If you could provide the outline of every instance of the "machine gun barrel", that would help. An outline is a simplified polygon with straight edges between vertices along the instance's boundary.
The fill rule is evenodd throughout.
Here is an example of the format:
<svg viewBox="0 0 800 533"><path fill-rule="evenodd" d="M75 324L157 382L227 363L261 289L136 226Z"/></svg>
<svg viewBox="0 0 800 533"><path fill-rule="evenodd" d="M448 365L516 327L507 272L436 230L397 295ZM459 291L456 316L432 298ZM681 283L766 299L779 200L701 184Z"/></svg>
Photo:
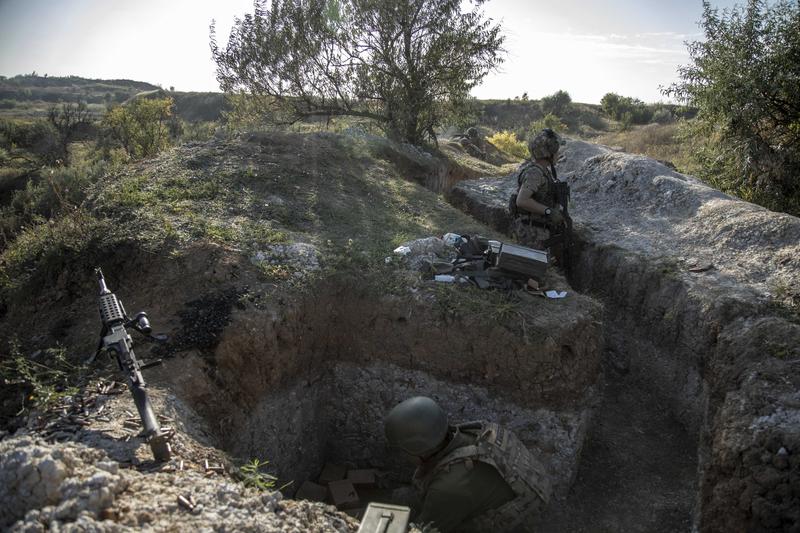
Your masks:
<svg viewBox="0 0 800 533"><path fill-rule="evenodd" d="M112 293L107 286L101 269L97 267L95 271L98 278L100 289L100 294L101 296Z"/></svg>

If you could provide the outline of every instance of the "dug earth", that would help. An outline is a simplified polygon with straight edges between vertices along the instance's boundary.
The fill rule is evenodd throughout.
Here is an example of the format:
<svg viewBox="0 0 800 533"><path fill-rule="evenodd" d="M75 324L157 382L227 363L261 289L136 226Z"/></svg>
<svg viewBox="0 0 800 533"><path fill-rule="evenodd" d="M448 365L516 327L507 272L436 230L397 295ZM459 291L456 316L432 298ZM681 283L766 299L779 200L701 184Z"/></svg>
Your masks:
<svg viewBox="0 0 800 533"><path fill-rule="evenodd" d="M579 250L571 282L578 290L599 296L604 306L605 348L610 366L623 369L641 388L657 392L672 415L697 442L697 499L692 526L702 531L800 531L800 324L800 220L728 196L649 158L616 152L601 146L570 139L557 166L560 178L569 182ZM515 176L459 182L450 193L450 202L502 232L509 224L505 206L516 185Z"/></svg>
<svg viewBox="0 0 800 533"><path fill-rule="evenodd" d="M33 412L0 442L0 528L16 531L63 529L106 531L146 528L157 530L212 529L282 531L357 531L359 510L391 488L408 485L414 466L385 443L382 419L393 406L412 395L432 396L450 415L452 423L489 419L512 429L544 463L559 498L565 496L574 481L594 410L600 401L603 305L573 290L558 273L548 277L548 287L569 292L563 300L440 284L414 270L407 258L386 258L399 243L392 224L374 224L367 213L354 226L371 234L369 242L383 243L372 256L340 237L352 231L353 202L369 207L386 195L384 210L414 238L456 232L497 236L496 232L442 201L439 195L404 177L394 161L346 155L368 141L305 135L248 136L180 147L116 179L133 209L137 198L159 198L159 181L190 173L187 187L221 179L220 189L247 194L222 206L204 206L206 218L212 221L217 207L243 227L282 223L261 242L230 243L180 238L158 253L129 242L120 256L110 255L102 265L110 284L125 299L128 310L146 308L156 328L170 336L167 344L135 344L140 359L164 358L164 364L147 375L155 409L173 433L171 461L155 464L137 433L136 411L129 394L110 368L46 410ZM96 295L79 288L92 281L75 269L56 296L31 281L26 298L10 298L3 325L33 343L53 334L52 324L64 315L77 318L59 330L59 342L78 353L88 353L97 330ZM335 165L288 173L280 157L295 153L297 144L311 145L319 153L337 153ZM341 500L334 487L346 471L365 473L373 487ZM301 188L330 203L300 217L292 202ZM270 461L264 476L248 476L246 466L254 458ZM359 173L331 178L338 168L360 168ZM331 485L316 495L306 482ZM179 233L189 224L180 218L170 221ZM213 237L234 234L224 226ZM175 217L191 209L187 199ZM287 235L275 243L278 229Z"/></svg>

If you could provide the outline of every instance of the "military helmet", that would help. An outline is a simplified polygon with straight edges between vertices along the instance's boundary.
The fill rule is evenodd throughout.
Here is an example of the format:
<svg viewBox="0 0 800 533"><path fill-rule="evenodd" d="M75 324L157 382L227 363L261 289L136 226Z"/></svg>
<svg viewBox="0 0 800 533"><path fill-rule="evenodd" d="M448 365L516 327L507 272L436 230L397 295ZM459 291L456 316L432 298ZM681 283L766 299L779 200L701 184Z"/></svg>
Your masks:
<svg viewBox="0 0 800 533"><path fill-rule="evenodd" d="M539 133L528 141L528 146L532 159L551 159L555 157L558 152L561 145L565 144L558 134L549 128L545 128Z"/></svg>
<svg viewBox="0 0 800 533"><path fill-rule="evenodd" d="M419 396L405 400L393 408L386 417L385 424L385 433L387 440L391 446L397 447L414 456L425 456L434 452L445 440L448 429L447 415L435 401L427 397Z"/></svg>

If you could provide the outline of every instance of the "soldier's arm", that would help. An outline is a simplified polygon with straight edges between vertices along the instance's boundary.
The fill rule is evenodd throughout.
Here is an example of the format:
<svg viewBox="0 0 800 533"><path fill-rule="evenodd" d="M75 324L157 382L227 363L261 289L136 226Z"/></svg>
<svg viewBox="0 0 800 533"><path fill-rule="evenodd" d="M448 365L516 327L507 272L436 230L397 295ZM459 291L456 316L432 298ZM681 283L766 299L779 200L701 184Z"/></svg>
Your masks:
<svg viewBox="0 0 800 533"><path fill-rule="evenodd" d="M516 202L517 208L535 214L543 216L548 206L537 201L532 197L546 181L544 175L537 168L531 168L525 174L522 184L518 193Z"/></svg>

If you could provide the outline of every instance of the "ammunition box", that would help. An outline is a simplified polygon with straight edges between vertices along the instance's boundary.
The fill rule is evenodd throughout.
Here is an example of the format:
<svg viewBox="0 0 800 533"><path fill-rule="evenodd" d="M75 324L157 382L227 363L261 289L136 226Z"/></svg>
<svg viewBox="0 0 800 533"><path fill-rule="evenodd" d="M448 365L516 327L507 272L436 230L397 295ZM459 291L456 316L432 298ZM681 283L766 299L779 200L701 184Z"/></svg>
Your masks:
<svg viewBox="0 0 800 533"><path fill-rule="evenodd" d="M530 248L506 243L502 243L500 251L496 256L496 262L495 266L507 272L518 275L521 278L532 278L538 280L542 279L549 264L549 254L545 251L537 250Z"/></svg>
<svg viewBox="0 0 800 533"><path fill-rule="evenodd" d="M410 517L410 508L406 507L381 503L370 503L367 508L357 533L405 533L407 529Z"/></svg>

